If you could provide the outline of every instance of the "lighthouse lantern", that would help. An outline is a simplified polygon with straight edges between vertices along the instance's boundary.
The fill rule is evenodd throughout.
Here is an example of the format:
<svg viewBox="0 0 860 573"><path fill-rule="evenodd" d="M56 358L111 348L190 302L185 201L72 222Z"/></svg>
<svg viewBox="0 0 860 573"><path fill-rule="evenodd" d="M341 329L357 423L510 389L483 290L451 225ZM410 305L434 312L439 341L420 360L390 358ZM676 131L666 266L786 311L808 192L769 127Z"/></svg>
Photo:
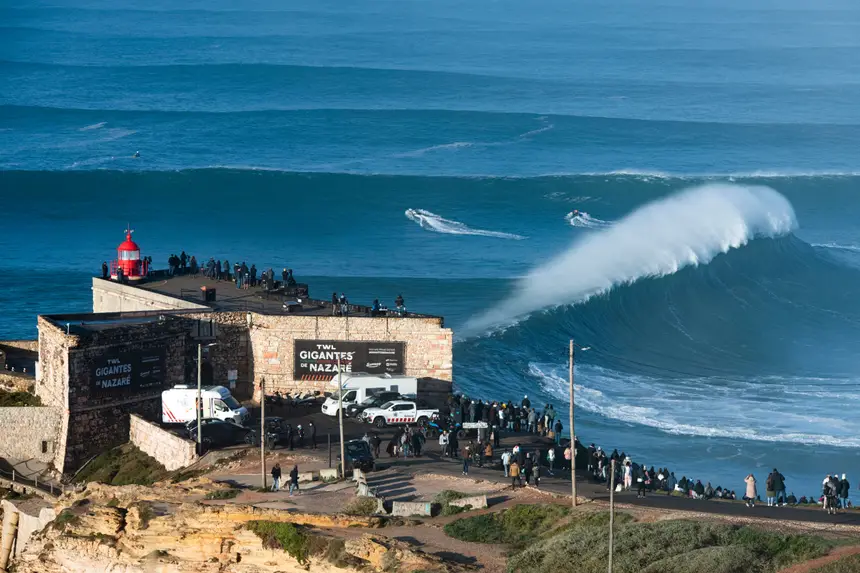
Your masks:
<svg viewBox="0 0 860 573"><path fill-rule="evenodd" d="M148 271L146 262L141 259L139 246L132 239L133 229L126 229L126 240L119 245L117 249L117 259L111 262L111 279L122 281L138 281L146 277Z"/></svg>

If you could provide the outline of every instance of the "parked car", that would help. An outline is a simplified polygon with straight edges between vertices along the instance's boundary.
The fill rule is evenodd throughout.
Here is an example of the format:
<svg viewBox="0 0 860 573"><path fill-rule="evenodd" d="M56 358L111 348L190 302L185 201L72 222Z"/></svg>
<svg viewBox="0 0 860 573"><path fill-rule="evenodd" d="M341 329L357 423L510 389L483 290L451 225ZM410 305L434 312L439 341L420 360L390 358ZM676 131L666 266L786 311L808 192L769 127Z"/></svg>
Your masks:
<svg viewBox="0 0 860 573"><path fill-rule="evenodd" d="M401 399L401 395L397 392L385 391L365 398L362 402L350 404L345 410L346 417L355 418L360 418L362 412L363 412L368 408L380 406L386 402Z"/></svg>
<svg viewBox="0 0 860 573"><path fill-rule="evenodd" d="M244 443L251 444L255 440L251 429L232 422L214 418L204 418L201 422L201 436L203 445L205 449L224 447ZM188 438L193 441L197 441L197 426L196 421L187 423Z"/></svg>
<svg viewBox="0 0 860 573"><path fill-rule="evenodd" d="M347 470L357 468L363 471L372 471L375 466L374 458L370 447L368 443L361 439L356 439L345 442L345 453L347 460Z"/></svg>
<svg viewBox="0 0 860 573"><path fill-rule="evenodd" d="M378 407L370 408L366 409L363 414L363 420L368 423L372 423L381 429L389 425L417 424L421 425L425 425L431 420L433 415L439 412L435 409L419 409L415 402L397 400L388 402Z"/></svg>

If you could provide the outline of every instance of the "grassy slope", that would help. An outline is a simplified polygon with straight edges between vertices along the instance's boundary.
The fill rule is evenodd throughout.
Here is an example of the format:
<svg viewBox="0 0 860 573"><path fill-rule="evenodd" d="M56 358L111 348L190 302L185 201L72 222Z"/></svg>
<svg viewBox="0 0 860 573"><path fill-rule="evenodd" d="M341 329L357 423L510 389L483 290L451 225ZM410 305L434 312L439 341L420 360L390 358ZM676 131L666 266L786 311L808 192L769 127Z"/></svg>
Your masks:
<svg viewBox="0 0 860 573"><path fill-rule="evenodd" d="M789 565L824 555L833 545L819 537L777 534L748 527L680 520L670 520L653 523L635 523L629 515L617 513L616 520L613 570L617 573L773 573ZM445 528L447 535L466 541L508 544L514 552L507 565L511 572L551 571L555 573L604 573L607 569L608 543L608 513L578 514L574 520L565 521L567 509L551 505L521 505L502 512L465 518L448 524Z"/></svg>
<svg viewBox="0 0 860 573"><path fill-rule="evenodd" d="M148 485L165 478L168 473L160 463L131 444L125 444L100 455L87 465L84 469L75 479L79 482L98 482L113 485L127 485L131 484Z"/></svg>

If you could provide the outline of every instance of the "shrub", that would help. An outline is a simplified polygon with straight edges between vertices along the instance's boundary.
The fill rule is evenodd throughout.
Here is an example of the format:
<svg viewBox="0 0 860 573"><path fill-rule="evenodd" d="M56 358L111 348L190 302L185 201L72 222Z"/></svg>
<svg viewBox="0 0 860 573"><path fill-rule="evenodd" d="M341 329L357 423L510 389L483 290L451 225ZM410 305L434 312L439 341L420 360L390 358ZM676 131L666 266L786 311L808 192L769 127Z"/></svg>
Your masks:
<svg viewBox="0 0 860 573"><path fill-rule="evenodd" d="M484 543L501 543L508 544L516 548L532 542L556 526L569 512L567 508L557 505L548 504L544 505L518 505L498 513L484 514L457 520L445 526L444 530L449 536L465 541Z"/></svg>
<svg viewBox="0 0 860 573"><path fill-rule="evenodd" d="M58 530L64 530L67 525L74 525L80 522L79 516L69 509L63 509L53 522L53 527Z"/></svg>
<svg viewBox="0 0 860 573"><path fill-rule="evenodd" d="M37 406L42 406L41 401L39 397L31 393L22 391L10 392L4 390L0 390L0 407L14 407Z"/></svg>
<svg viewBox="0 0 860 573"><path fill-rule="evenodd" d="M357 497L348 503L344 510L347 515L358 516L371 516L377 513L378 506L378 502L376 498L370 497Z"/></svg>
<svg viewBox="0 0 860 573"><path fill-rule="evenodd" d="M174 484L180 483L184 481L198 477L204 474L206 472L201 469L194 469L192 470L180 470L171 477L170 481Z"/></svg>
<svg viewBox="0 0 860 573"><path fill-rule="evenodd" d="M689 573L712 572L725 573L770 572L777 571L788 565L820 556L827 551L829 544L821 538L771 533L750 528L721 524L674 520L643 524L630 523L628 517L628 523L620 522L616 528L613 568L619 573ZM511 559L508 565L510 572L537 569L557 572L602 573L607 567L608 543L605 514L598 514L588 518L576 520L565 530L535 544Z"/></svg>
<svg viewBox="0 0 860 573"><path fill-rule="evenodd" d="M229 489L224 489L220 490L212 491L206 494L205 499L214 500L221 500L232 499L238 496L241 490L234 488Z"/></svg>
<svg viewBox="0 0 860 573"><path fill-rule="evenodd" d="M432 503L439 506L439 515L446 516L455 515L468 510L472 507L462 507L450 505L451 501L462 499L472 495L452 490L444 490L435 495Z"/></svg>
<svg viewBox="0 0 860 573"><path fill-rule="evenodd" d="M264 546L271 549L282 549L303 565L308 559L308 535L301 529L293 524L267 521L252 521L247 524L248 529L255 533L262 541Z"/></svg>
<svg viewBox="0 0 860 573"><path fill-rule="evenodd" d="M150 485L166 476L165 468L153 458L143 452L131 444L126 444L105 452L94 459L75 477L78 482L97 482L112 485Z"/></svg>
<svg viewBox="0 0 860 573"><path fill-rule="evenodd" d="M150 503L146 501L140 501L133 504L132 507L137 507L140 521L140 530L147 529L150 521L155 517L155 514Z"/></svg>
<svg viewBox="0 0 860 573"><path fill-rule="evenodd" d="M106 504L107 507L116 507L119 505L119 501L116 497L112 497Z"/></svg>

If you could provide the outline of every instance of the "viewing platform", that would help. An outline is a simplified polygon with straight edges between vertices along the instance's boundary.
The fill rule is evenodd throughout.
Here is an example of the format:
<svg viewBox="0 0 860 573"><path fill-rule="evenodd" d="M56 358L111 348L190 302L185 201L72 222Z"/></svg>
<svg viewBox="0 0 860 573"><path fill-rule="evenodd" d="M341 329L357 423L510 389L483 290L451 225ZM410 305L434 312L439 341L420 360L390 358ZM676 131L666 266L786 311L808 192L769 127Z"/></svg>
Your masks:
<svg viewBox="0 0 860 573"><path fill-rule="evenodd" d="M308 285L302 284L270 291L265 290L259 285L239 290L232 281L210 279L202 274L194 275L189 274L170 276L162 272L156 272L145 280L132 284L120 285L125 289L138 289L173 299L176 303L171 305L178 310L184 309L193 310L211 309L217 311L248 311L268 315L334 316L333 307L331 300L321 300L310 297ZM442 317L412 312L398 313L392 309L373 313L370 306L349 303L347 315L361 317L438 319L441 325ZM99 283L99 290L110 289L110 285L120 286L116 281L95 277L94 284ZM123 308L114 308L113 311L122 312ZM144 310L137 308L128 310Z"/></svg>

